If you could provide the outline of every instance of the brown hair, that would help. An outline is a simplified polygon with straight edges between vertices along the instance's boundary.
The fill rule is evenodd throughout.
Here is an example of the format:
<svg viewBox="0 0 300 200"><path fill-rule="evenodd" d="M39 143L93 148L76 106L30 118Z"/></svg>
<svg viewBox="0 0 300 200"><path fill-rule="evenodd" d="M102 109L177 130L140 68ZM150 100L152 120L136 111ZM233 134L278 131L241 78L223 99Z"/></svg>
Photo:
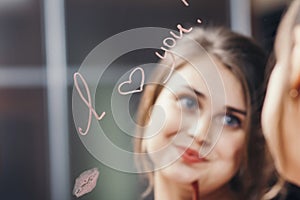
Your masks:
<svg viewBox="0 0 300 200"><path fill-rule="evenodd" d="M252 39L233 32L225 28L220 28L211 27L207 28L196 28L184 37L188 37L196 41L208 54L216 58L230 70L238 79L241 83L245 97L245 102L247 107L246 126L247 137L246 142L247 146L245 148L240 169L230 182L232 188L241 198L252 199L260 199L263 193L263 189L266 183L266 171L264 171L267 162L266 156L265 141L261 130L260 119L264 92L263 90L264 74L266 63L266 57L263 51ZM138 108L137 119L138 126L136 130L137 136L141 137L143 134L143 127L147 124L152 105L154 104L162 89L163 86L156 84L146 86ZM157 67L154 71L151 82L162 82L169 72L167 69ZM194 56L202 56L193 49L187 48L184 40L179 39L175 48L179 51L185 51L181 54L191 54ZM140 153L146 153L142 146L142 139L135 139L135 152ZM149 188L145 193L150 193L153 188L153 173L148 173ZM148 169L151 162L147 161L137 161L138 166L144 169ZM175 70L179 69L186 61L180 62L178 58L176 61ZM167 59L162 59L160 63L170 65L172 61L167 55Z"/></svg>

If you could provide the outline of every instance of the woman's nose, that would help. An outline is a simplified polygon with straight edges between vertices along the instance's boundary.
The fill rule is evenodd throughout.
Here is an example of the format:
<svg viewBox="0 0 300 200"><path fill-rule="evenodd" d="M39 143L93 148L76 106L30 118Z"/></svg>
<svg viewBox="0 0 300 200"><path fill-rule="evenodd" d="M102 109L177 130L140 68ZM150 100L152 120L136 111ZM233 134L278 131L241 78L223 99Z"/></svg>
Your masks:
<svg viewBox="0 0 300 200"><path fill-rule="evenodd" d="M196 142L200 144L201 145L204 143L209 143L208 138L210 128L212 124L211 121L211 119L208 115L207 117L203 116L199 119L194 121L195 122L190 122L189 128L188 131L188 135L194 138Z"/></svg>

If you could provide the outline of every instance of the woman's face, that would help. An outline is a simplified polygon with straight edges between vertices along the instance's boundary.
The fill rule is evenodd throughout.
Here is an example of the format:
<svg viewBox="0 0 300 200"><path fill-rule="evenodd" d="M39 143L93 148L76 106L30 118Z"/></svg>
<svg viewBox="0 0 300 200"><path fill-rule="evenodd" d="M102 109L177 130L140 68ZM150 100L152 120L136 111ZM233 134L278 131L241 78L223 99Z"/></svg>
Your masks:
<svg viewBox="0 0 300 200"><path fill-rule="evenodd" d="M162 90L157 99L152 110L148 127L145 131L145 138L142 143L143 148L146 150L154 164L159 169L154 173L159 173L171 181L181 184L190 184L195 181L199 181L200 190L200 194L209 193L219 188L230 181L237 171L240 165L243 148L245 147L246 132L244 126L246 119L246 107L242 87L238 79L223 65L215 59L221 77L224 83L224 90L227 102L220 106L213 106L210 94L215 92L209 90L210 86L207 87L206 82L198 71L193 67L187 64L181 67L170 79ZM210 145L215 148L204 158L200 158L200 149ZM222 132L215 146L209 138L216 138L209 135L216 135L218 130ZM198 66L209 68L212 63L204 59Z"/></svg>
<svg viewBox="0 0 300 200"><path fill-rule="evenodd" d="M300 59L299 55L300 51L300 25L297 25L293 30L293 38L294 44L290 54L286 55L285 49L280 48L284 45L277 44L278 47L276 55L277 62L272 72L268 85L265 101L263 106L262 119L262 128L270 151L272 155L277 169L282 176L289 181L294 183L300 186L300 177L299 170L300 166L299 147L300 136L299 131L300 108L299 93L297 93L295 97L292 89L297 89L299 91L300 85ZM283 55L287 56L287 60L286 61ZM282 41L286 42L283 38Z"/></svg>

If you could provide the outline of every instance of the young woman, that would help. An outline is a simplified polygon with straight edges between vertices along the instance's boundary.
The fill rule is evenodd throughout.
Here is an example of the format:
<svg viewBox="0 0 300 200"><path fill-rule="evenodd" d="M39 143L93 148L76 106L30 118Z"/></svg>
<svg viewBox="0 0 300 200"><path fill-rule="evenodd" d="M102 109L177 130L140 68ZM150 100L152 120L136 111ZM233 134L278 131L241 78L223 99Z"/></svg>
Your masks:
<svg viewBox="0 0 300 200"><path fill-rule="evenodd" d="M170 72L170 68L159 65L154 71L151 82L146 87L138 110L137 121L139 125L137 129L137 138L135 142L136 153L140 154L145 153L145 159L137 161L143 171L148 171L149 186L146 195L152 193L155 200L181 200L186 199L221 200L260 199L267 179L265 145L260 126L260 114L262 102L262 93L263 77L266 61L264 53L251 39L222 28L195 28L192 32L177 41L176 46L166 53L160 64L170 66L174 63L175 69L170 78L166 79ZM198 46L193 44L190 40L196 42ZM223 83L221 89L219 83Z"/></svg>
<svg viewBox="0 0 300 200"><path fill-rule="evenodd" d="M300 71L300 1L296 0L291 5L288 11L282 20L278 29L275 44L274 52L276 64L275 65L269 80L265 102L262 117L263 130L271 153L274 159L276 168L283 179L293 184L291 191L294 193L287 197L287 199L300 199L300 186L300 157L299 153L300 139Z"/></svg>

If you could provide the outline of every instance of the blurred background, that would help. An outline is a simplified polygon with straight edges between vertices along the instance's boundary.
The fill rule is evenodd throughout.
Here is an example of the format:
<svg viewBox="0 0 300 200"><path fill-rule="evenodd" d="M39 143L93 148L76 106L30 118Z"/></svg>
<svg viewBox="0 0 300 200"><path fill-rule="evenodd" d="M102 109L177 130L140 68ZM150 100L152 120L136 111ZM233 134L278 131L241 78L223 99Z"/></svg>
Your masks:
<svg viewBox="0 0 300 200"><path fill-rule="evenodd" d="M142 188L136 175L119 172L103 165L88 152L79 139L73 120L71 103L73 84L72 78L89 52L102 41L115 34L129 29L148 26L175 29L177 24L181 23L185 27L196 24L196 19L201 19L204 24L221 25L254 37L269 53L272 48L274 37L278 23L289 2L285 0L189 0L190 6L186 8L180 0L154 0L150 1L142 0L0 0L0 185L0 199L7 200L64 200L77 199L72 194L72 190L76 177L85 170L95 167L99 168L100 174L97 186L94 191L82 197L83 200L107 199L112 200L127 200L137 199ZM120 58L111 69L109 76L116 76L126 68L140 64L157 61L154 51L144 50ZM113 77L100 83L104 90L109 91L115 84L112 80L117 77ZM109 100L110 95L102 95L100 98ZM109 129L110 123L106 123L106 128L114 132L113 128ZM125 141L125 145L131 145L131 141Z"/></svg>

